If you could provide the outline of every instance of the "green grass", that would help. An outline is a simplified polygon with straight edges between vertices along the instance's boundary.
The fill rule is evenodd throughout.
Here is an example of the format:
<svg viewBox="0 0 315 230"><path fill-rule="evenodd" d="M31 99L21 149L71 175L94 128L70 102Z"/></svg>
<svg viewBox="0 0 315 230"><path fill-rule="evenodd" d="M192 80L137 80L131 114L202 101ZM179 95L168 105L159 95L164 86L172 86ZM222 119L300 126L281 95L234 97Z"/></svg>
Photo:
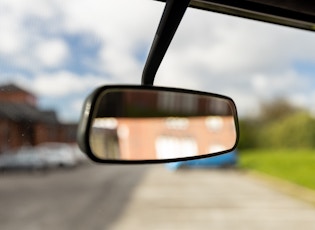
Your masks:
<svg viewBox="0 0 315 230"><path fill-rule="evenodd" d="M315 150L288 150L258 149L253 150L245 150L241 152L240 157L240 167L246 169L258 171L274 176L281 178L305 187L315 190Z"/></svg>

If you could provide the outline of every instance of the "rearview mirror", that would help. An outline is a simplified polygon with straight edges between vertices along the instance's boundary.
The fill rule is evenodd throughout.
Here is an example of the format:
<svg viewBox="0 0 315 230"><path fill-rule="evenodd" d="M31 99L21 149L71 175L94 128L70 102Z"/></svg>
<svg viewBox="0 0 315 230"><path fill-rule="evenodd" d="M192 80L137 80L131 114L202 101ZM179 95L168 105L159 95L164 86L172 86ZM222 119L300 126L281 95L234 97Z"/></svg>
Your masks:
<svg viewBox="0 0 315 230"><path fill-rule="evenodd" d="M117 163L168 162L189 159L195 159L228 152L235 148L238 140L238 125L236 108L232 99L220 95L181 89L146 86L106 86L97 89L89 96L85 102L78 131L78 140L80 148L94 161L108 163Z"/></svg>

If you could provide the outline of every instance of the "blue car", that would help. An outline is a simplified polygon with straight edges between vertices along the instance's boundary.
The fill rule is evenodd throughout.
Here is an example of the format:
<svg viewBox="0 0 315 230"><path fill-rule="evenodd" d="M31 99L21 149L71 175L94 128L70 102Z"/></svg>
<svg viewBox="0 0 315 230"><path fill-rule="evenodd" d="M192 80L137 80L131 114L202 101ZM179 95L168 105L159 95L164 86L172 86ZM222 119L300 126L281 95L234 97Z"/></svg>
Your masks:
<svg viewBox="0 0 315 230"><path fill-rule="evenodd" d="M229 167L233 167L237 165L238 158L237 154L238 155L236 150L223 154L217 156L206 158L201 159L184 161L174 162L166 164L166 167L171 170L176 170L182 168L218 168Z"/></svg>

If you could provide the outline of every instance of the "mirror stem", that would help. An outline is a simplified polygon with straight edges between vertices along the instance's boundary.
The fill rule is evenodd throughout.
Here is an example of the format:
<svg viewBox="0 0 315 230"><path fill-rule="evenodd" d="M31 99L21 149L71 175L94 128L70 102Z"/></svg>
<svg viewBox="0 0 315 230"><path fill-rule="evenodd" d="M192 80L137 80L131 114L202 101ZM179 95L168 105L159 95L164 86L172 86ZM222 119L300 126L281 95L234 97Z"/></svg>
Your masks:
<svg viewBox="0 0 315 230"><path fill-rule="evenodd" d="M188 6L189 6L190 0L166 0L166 5L163 13L158 27L148 56L146 62L143 72L142 77L142 85L153 85L154 79L158 69L171 42L185 12Z"/></svg>

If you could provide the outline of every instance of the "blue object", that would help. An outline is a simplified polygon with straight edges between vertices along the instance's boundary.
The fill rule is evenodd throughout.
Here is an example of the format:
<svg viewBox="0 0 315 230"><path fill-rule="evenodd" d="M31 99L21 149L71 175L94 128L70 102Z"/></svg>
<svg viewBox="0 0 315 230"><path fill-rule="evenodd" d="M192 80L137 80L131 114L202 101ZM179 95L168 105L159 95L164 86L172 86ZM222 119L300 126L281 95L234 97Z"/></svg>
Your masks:
<svg viewBox="0 0 315 230"><path fill-rule="evenodd" d="M176 170L180 168L218 168L222 167L235 166L237 163L237 159L238 159L236 150L230 152L216 156L205 158L194 160L183 161L168 163L166 165L167 168L171 170Z"/></svg>

